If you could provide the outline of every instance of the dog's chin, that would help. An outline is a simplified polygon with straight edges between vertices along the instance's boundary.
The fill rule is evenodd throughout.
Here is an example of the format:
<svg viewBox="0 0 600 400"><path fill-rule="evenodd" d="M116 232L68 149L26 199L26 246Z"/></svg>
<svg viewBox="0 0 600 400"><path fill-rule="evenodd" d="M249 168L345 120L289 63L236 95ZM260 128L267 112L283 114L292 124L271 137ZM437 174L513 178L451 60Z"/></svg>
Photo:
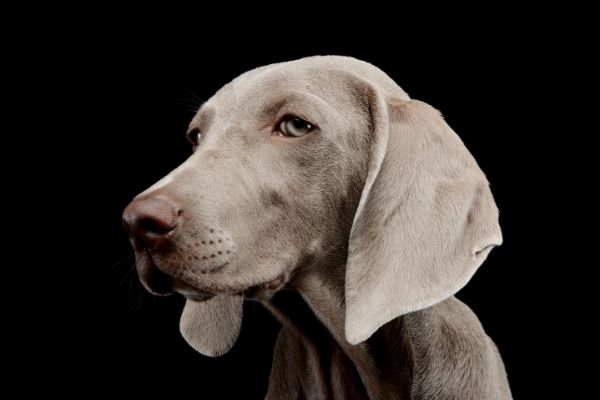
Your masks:
<svg viewBox="0 0 600 400"><path fill-rule="evenodd" d="M257 300L267 300L271 298L277 292L283 288L287 283L289 279L289 274L285 272L281 272L275 279L249 287L243 290L241 294L246 298Z"/></svg>
<svg viewBox="0 0 600 400"><path fill-rule="evenodd" d="M209 300L221 292L200 288L179 278L176 279L173 279L173 287L174 291L185 297L186 299L197 302L201 302Z"/></svg>
<svg viewBox="0 0 600 400"><path fill-rule="evenodd" d="M187 299L192 301L199 302L203 302L209 300L215 296L216 296L216 294L205 292L186 292L184 293L178 292Z"/></svg>
<svg viewBox="0 0 600 400"><path fill-rule="evenodd" d="M175 290L190 300L199 302L208 300L219 294L228 294L237 296L241 296L247 299L254 300L268 300L278 291L284 287L289 279L289 274L285 272L281 272L276 278L264 282L253 284L249 286L236 288L232 287L226 287L218 289L198 289L189 285L184 289L175 288Z"/></svg>

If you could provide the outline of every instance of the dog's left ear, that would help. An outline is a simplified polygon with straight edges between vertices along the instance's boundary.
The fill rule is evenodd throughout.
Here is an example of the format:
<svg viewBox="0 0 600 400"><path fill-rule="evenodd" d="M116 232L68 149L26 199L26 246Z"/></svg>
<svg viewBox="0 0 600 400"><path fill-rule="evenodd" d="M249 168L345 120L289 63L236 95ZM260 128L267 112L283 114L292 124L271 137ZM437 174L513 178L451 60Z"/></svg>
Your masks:
<svg viewBox="0 0 600 400"><path fill-rule="evenodd" d="M486 178L460 139L445 122L438 111L424 103L413 100L389 100L375 90L369 90L369 106L373 141L370 148L369 169L350 235L348 261L346 275L346 315L345 328L347 340L353 344L366 340L382 325L401 315L431 306L453 295L467 283L493 247L502 241L497 210Z"/></svg>

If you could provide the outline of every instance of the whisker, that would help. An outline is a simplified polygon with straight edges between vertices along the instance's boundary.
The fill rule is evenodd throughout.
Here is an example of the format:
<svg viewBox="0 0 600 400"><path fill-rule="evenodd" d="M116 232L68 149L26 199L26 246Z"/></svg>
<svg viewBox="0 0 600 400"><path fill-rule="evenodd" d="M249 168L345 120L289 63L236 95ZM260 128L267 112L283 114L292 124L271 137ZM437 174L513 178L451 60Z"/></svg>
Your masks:
<svg viewBox="0 0 600 400"><path fill-rule="evenodd" d="M123 285L127 279L132 277L133 274L132 274L135 269L135 263L131 265L131 266L125 273L123 277L122 277L120 281L119 286L123 286Z"/></svg>
<svg viewBox="0 0 600 400"><path fill-rule="evenodd" d="M193 99L197 101L201 104L205 102L200 96L187 87L186 87L182 85L178 85L179 87L185 91L190 95L191 95Z"/></svg>
<svg viewBox="0 0 600 400"><path fill-rule="evenodd" d="M182 104L190 108L185 111L190 111L196 113L200 108L206 101L190 89L182 85L178 84L177 85L179 88L187 93L192 98L184 98L176 99L174 101L185 102Z"/></svg>
<svg viewBox="0 0 600 400"><path fill-rule="evenodd" d="M111 271L124 264L124 263L132 258L134 254L133 251L129 251L126 256L125 256L113 264L108 268L108 271Z"/></svg>
<svg viewBox="0 0 600 400"><path fill-rule="evenodd" d="M145 299L147 295L147 293L140 283L139 280L135 280L136 282L131 284L135 285L136 291L135 301L130 304L132 310L135 311L140 311L142 308ZM157 297L153 296L153 300L157 299L155 298Z"/></svg>
<svg viewBox="0 0 600 400"><path fill-rule="evenodd" d="M184 110L189 112L196 113L199 109L203 103L190 102L190 99L180 98L182 99L175 99L175 101L184 106Z"/></svg>

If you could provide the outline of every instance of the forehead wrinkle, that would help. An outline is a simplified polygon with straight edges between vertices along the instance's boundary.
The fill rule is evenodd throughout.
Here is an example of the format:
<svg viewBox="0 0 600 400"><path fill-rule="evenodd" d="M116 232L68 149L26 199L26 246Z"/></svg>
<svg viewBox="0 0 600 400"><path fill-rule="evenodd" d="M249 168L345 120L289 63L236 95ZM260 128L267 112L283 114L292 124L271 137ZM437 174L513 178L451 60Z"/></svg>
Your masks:
<svg viewBox="0 0 600 400"><path fill-rule="evenodd" d="M340 106L346 106L353 101L352 89L358 79L355 75L345 71L332 68L294 67L285 63L275 65L268 69L264 70L259 74L249 76L244 87L243 99L251 103L257 98L264 98L266 94L273 94L268 98L276 98L268 104L263 106L267 112L279 108L288 95L302 104L307 98L311 104L316 99L320 106L324 103L335 109Z"/></svg>
<svg viewBox="0 0 600 400"><path fill-rule="evenodd" d="M258 113L258 118L267 118L277 114L283 109L289 107L292 113L296 107L298 113L309 113L317 116L321 119L324 119L334 111L328 102L316 94L309 92L293 90L288 90L284 93L278 94L264 100L259 108Z"/></svg>

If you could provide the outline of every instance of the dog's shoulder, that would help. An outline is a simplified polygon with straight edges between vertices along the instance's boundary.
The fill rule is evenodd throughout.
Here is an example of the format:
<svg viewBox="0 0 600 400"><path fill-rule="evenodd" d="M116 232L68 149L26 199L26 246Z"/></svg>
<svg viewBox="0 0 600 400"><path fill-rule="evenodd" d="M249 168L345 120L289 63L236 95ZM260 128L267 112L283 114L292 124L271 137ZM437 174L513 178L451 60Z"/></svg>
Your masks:
<svg viewBox="0 0 600 400"><path fill-rule="evenodd" d="M483 329L477 317L470 308L456 298L452 297L429 308L406 315L405 318L413 349L414 362L413 395L415 399L511 399L510 392L503 364L495 345Z"/></svg>

